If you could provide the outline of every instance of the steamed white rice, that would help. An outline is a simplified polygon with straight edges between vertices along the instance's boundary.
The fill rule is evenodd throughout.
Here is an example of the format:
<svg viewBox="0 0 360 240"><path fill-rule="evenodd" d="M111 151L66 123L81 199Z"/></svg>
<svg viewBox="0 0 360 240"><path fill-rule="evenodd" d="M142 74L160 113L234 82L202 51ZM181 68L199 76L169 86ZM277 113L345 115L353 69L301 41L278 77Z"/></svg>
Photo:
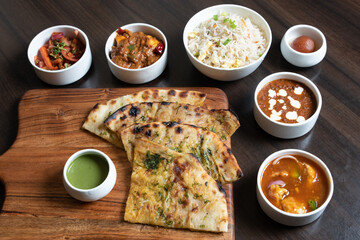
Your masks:
<svg viewBox="0 0 360 240"><path fill-rule="evenodd" d="M252 23L249 18L244 18L238 15L233 14L229 14L225 12L220 12L209 19L203 22L196 28L188 34L188 47L190 51L197 59L206 64L214 67L225 68L236 68L247 65L260 58L265 51L267 46L263 31L259 27Z"/></svg>

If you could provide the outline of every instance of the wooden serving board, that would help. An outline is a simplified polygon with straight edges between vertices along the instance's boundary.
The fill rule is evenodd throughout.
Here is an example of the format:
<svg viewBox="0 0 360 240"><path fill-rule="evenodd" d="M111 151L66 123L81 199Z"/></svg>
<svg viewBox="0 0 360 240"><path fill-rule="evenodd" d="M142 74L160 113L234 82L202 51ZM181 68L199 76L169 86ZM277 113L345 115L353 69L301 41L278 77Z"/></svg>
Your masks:
<svg viewBox="0 0 360 240"><path fill-rule="evenodd" d="M112 238L123 239L234 239L234 217L232 184L223 185L227 195L229 218L229 229L227 233L212 233L173 229L124 222L125 205L130 185L131 168L124 151L99 138L81 129L82 123L93 106L97 103L145 89L143 88L128 88L126 89L65 89L31 90L24 95L19 105L19 121L18 134L16 140L10 149L0 157L0 177L5 187L5 198L0 216L0 238L5 239L25 238L30 239L56 238L67 239L107 239ZM84 203L74 199L66 192L62 182L62 172L66 161L74 152L87 148L95 148L107 154L113 161L117 170L117 179L114 189L104 198L98 201L90 203ZM219 89L211 88L178 88L189 90L197 90L207 93L206 106L210 108L228 108L228 101L224 92Z"/></svg>

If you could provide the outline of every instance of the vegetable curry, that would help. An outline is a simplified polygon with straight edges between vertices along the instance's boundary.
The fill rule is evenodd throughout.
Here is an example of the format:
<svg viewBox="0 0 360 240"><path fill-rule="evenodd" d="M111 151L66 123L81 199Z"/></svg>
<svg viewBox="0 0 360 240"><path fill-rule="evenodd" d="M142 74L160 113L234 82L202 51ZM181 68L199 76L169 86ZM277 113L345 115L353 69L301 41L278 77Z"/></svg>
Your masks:
<svg viewBox="0 0 360 240"><path fill-rule="evenodd" d="M112 61L116 64L121 67L133 69L143 68L149 66L157 61L161 56L163 52L164 48L164 44L154 37L146 34L142 32L132 32L126 29L125 30L118 28L114 43L110 52L110 57Z"/></svg>
<svg viewBox="0 0 360 240"><path fill-rule="evenodd" d="M273 205L282 210L287 212L300 214L310 212L316 209L324 203L329 193L329 184L324 172L319 166L312 161L300 155L283 155L270 162L262 174L261 187L266 197Z"/></svg>
<svg viewBox="0 0 360 240"><path fill-rule="evenodd" d="M47 70L60 70L69 67L80 59L83 54L85 50L85 46L77 38L78 34L78 30L74 30L74 39L64 36L64 32L53 32L48 42L39 49L39 53L35 56L34 60L36 65L41 68Z"/></svg>

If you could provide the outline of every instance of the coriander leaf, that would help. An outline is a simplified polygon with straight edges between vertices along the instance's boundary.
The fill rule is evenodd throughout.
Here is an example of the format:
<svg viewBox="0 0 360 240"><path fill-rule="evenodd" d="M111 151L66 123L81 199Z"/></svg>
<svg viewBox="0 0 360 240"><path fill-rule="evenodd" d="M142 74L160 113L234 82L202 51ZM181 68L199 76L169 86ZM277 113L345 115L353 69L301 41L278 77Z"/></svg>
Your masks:
<svg viewBox="0 0 360 240"><path fill-rule="evenodd" d="M230 27L233 29L237 28L236 27L235 21L234 20L230 20Z"/></svg>
<svg viewBox="0 0 360 240"><path fill-rule="evenodd" d="M218 19L218 15L213 15L213 18L216 22Z"/></svg>
<svg viewBox="0 0 360 240"><path fill-rule="evenodd" d="M308 203L311 209L312 210L318 209L317 208L317 204L316 200L309 200Z"/></svg>
<svg viewBox="0 0 360 240"><path fill-rule="evenodd" d="M151 154L151 152L149 151L147 151L146 156L146 158L144 162L146 168L150 170L154 170L158 169L158 167L161 161L165 159L165 158L160 157L160 155L158 154Z"/></svg>
<svg viewBox="0 0 360 240"><path fill-rule="evenodd" d="M127 47L130 51L131 51L135 49L135 45L133 44L132 44Z"/></svg>
<svg viewBox="0 0 360 240"><path fill-rule="evenodd" d="M225 18L223 21L223 23L229 22L230 19L229 18Z"/></svg>
<svg viewBox="0 0 360 240"><path fill-rule="evenodd" d="M228 39L222 44L225 46L232 40Z"/></svg>

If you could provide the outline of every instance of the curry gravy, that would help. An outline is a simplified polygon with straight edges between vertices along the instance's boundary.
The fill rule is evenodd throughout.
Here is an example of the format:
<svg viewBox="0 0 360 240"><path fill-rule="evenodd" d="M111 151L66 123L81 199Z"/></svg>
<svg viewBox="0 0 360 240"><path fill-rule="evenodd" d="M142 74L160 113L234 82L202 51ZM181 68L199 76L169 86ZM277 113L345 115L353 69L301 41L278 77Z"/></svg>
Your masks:
<svg viewBox="0 0 360 240"><path fill-rule="evenodd" d="M114 43L110 52L110 57L112 61L116 64L121 67L133 69L143 68L149 66L157 61L161 57L162 53L164 47L162 43L154 37L146 34L142 32L132 32L126 29L124 30L121 29L121 32L118 31Z"/></svg>
<svg viewBox="0 0 360 240"><path fill-rule="evenodd" d="M269 163L262 174L261 185L262 190L266 197L273 205L282 210L291 213L295 213L299 214L309 212L314 210L321 206L325 202L329 192L329 182L322 168L312 161L304 156L288 154L278 157Z"/></svg>
<svg viewBox="0 0 360 240"><path fill-rule="evenodd" d="M265 114L273 120L285 123L299 123L304 121L312 116L316 112L317 102L315 96L311 90L308 87L301 83L293 80L283 79L277 79L266 84L259 92L257 96L257 101L260 108Z"/></svg>

